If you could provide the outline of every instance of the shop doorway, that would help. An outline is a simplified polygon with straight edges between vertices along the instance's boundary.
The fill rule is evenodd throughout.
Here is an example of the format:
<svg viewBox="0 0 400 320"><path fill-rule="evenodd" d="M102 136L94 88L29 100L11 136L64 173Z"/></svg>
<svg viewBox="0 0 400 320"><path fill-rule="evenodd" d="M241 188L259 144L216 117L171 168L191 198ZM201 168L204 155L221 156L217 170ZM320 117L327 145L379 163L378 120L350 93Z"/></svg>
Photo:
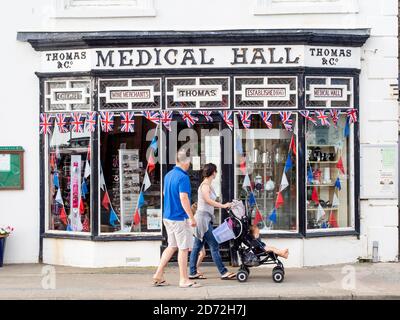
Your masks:
<svg viewBox="0 0 400 320"><path fill-rule="evenodd" d="M197 202L198 196L198 188L202 180L202 168L207 163L214 163L217 167L217 176L213 183L213 187L217 195L217 201L227 202L231 200L233 196L233 191L229 186L233 186L232 175L230 171L232 168L232 136L225 130L223 134L224 125L218 117L213 118L213 121L202 120L199 115L199 121L190 128L179 118L174 119L176 127L176 135L170 135L167 139L168 146L166 170L164 170L163 175L173 168L175 164L174 158L177 150L182 147L188 148L192 163L188 172L190 178L192 191L191 198L192 203ZM215 209L215 218L214 227L220 225L228 216L226 210L220 209ZM231 257L229 243L225 243L220 246L221 257L225 261L231 261ZM165 230L163 228L163 239L162 250L167 246L167 240ZM208 246L206 245L206 254L205 262L212 261Z"/></svg>

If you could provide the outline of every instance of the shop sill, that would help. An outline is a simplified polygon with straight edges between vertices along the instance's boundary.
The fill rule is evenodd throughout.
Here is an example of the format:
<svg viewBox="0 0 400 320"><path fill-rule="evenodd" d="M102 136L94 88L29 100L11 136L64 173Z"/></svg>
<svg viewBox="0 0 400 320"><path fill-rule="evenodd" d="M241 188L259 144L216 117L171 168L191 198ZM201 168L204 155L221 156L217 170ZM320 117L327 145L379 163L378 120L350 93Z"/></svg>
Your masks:
<svg viewBox="0 0 400 320"><path fill-rule="evenodd" d="M55 239L63 239L82 240L88 240L88 241L92 240L92 236L89 234L78 234L56 233L45 233L41 235L42 238Z"/></svg>
<svg viewBox="0 0 400 320"><path fill-rule="evenodd" d="M160 234L156 235L142 235L144 236L138 235L101 235L93 237L94 242L95 241L160 241L164 240L163 236Z"/></svg>
<svg viewBox="0 0 400 320"><path fill-rule="evenodd" d="M263 233L265 234L260 234L260 237L263 238L274 238L272 239L281 238L298 238L296 239L304 238L304 236L300 233Z"/></svg>
<svg viewBox="0 0 400 320"><path fill-rule="evenodd" d="M354 236L359 237L360 233L354 230L350 230L346 231L342 231L324 232L307 232L305 238L309 238L326 237L346 236Z"/></svg>

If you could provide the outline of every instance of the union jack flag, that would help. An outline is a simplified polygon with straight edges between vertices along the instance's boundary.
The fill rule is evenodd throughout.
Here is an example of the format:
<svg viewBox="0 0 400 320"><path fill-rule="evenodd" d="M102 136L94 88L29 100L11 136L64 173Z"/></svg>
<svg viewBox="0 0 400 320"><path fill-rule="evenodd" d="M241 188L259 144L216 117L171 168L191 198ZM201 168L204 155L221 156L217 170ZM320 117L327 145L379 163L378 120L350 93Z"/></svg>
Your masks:
<svg viewBox="0 0 400 320"><path fill-rule="evenodd" d="M261 111L260 114L262 119L265 123L268 128L268 129L272 129L272 119L271 121L272 114L271 112Z"/></svg>
<svg viewBox="0 0 400 320"><path fill-rule="evenodd" d="M233 111L219 111L219 112L223 119L225 123L226 123L230 130L232 130L234 125L233 124Z"/></svg>
<svg viewBox="0 0 400 320"><path fill-rule="evenodd" d="M57 114L56 115L56 120L58 128L60 133L64 133L69 132L68 122L67 119L70 118L66 115L61 113Z"/></svg>
<svg viewBox="0 0 400 320"><path fill-rule="evenodd" d="M239 111L240 117L242 123L245 128L245 129L249 129L251 124L251 111Z"/></svg>
<svg viewBox="0 0 400 320"><path fill-rule="evenodd" d="M134 126L135 122L134 117L134 112L122 112L120 113L121 121L121 131L126 132L134 132Z"/></svg>
<svg viewBox="0 0 400 320"><path fill-rule="evenodd" d="M142 111L143 116L148 120L151 121L156 124L159 125L160 121L160 113L157 111Z"/></svg>
<svg viewBox="0 0 400 320"><path fill-rule="evenodd" d="M85 121L85 127L88 132L95 132L96 125L97 121L97 113L95 112L88 112L87 115L87 117Z"/></svg>
<svg viewBox="0 0 400 320"><path fill-rule="evenodd" d="M52 119L53 121L53 116L49 114L41 113L40 116L40 134L51 134L51 129L52 131L53 124Z"/></svg>
<svg viewBox="0 0 400 320"><path fill-rule="evenodd" d="M85 116L80 113L73 113L72 116L71 127L71 131L78 133L83 133L84 131L84 122Z"/></svg>
<svg viewBox="0 0 400 320"><path fill-rule="evenodd" d="M337 128L337 123L339 119L339 113L340 113L339 111L335 109L331 109L330 112L330 113L332 120L333 123L335 128Z"/></svg>
<svg viewBox="0 0 400 320"><path fill-rule="evenodd" d="M171 131L171 124L173 116L173 111L161 111L161 121L162 123L168 131Z"/></svg>
<svg viewBox="0 0 400 320"><path fill-rule="evenodd" d="M293 119L292 121L291 116L292 112L286 111L282 111L284 112L279 112L281 119L282 123L284 126L286 130L291 131L293 130L292 125L293 127Z"/></svg>
<svg viewBox="0 0 400 320"><path fill-rule="evenodd" d="M114 113L112 112L106 112L102 111L104 112L100 112L101 122L102 131L107 132L111 131L113 130L114 122Z"/></svg>
<svg viewBox="0 0 400 320"><path fill-rule="evenodd" d="M328 117L323 110L319 110L321 111L315 111L316 117L318 119L319 119L322 126L330 126L329 118Z"/></svg>
<svg viewBox="0 0 400 320"><path fill-rule="evenodd" d="M190 111L181 111L179 112L182 117L182 120L184 120L189 128L190 128L195 124L198 119L197 117L192 116Z"/></svg>
<svg viewBox="0 0 400 320"><path fill-rule="evenodd" d="M199 113L204 116L207 122L213 122L213 119L211 115L212 113L212 111L200 111Z"/></svg>
<svg viewBox="0 0 400 320"><path fill-rule="evenodd" d="M300 114L306 119L310 121L315 125L317 125L317 121L312 117L311 116L311 112L309 111L299 111Z"/></svg>
<svg viewBox="0 0 400 320"><path fill-rule="evenodd" d="M349 123L356 123L357 121L357 110L355 109L350 109L348 110L347 111L347 116L349 120Z"/></svg>

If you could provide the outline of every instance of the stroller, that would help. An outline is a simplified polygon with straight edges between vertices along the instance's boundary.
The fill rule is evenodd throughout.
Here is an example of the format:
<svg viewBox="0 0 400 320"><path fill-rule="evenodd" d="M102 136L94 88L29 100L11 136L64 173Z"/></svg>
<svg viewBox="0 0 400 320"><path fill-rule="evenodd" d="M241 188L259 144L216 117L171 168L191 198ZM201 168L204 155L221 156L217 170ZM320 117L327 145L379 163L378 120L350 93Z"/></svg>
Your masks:
<svg viewBox="0 0 400 320"><path fill-rule="evenodd" d="M274 282L279 283L283 281L285 273L283 264L278 258L276 254L272 252L266 252L262 249L258 247L250 233L250 218L245 207L241 201L233 200L233 205L228 212L232 222L231 226L235 237L233 240L233 249L238 252L241 262L240 268L236 277L239 282L243 282L247 281L250 271L250 267L255 267L264 264L268 264L275 265L272 271L272 278Z"/></svg>

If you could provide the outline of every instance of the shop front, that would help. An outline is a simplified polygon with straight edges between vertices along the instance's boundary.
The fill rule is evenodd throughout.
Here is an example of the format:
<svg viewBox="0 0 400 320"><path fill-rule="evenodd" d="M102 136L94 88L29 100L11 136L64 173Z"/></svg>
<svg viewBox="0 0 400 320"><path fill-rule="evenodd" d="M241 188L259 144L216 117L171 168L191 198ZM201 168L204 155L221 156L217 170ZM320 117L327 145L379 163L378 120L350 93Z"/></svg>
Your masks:
<svg viewBox="0 0 400 320"><path fill-rule="evenodd" d="M262 235L273 245L289 247L291 254L287 265L302 266L356 261L361 251L359 206L360 152L359 129L359 74L361 70L360 49L368 38L368 30L258 30L198 32L19 33L19 39L30 43L40 53L41 64L39 73L40 93L41 258L44 263L95 267L118 266L156 266L166 241L162 225L163 177L174 166L176 150L183 146L189 149L192 163L189 173L192 185L192 202L196 201L202 166L210 162L216 164L218 173L214 187L219 199L224 202L237 198L246 202L253 222L260 227ZM224 259L237 264L237 256L226 242L221 248ZM219 208L216 212L216 227L227 217L227 213Z"/></svg>

